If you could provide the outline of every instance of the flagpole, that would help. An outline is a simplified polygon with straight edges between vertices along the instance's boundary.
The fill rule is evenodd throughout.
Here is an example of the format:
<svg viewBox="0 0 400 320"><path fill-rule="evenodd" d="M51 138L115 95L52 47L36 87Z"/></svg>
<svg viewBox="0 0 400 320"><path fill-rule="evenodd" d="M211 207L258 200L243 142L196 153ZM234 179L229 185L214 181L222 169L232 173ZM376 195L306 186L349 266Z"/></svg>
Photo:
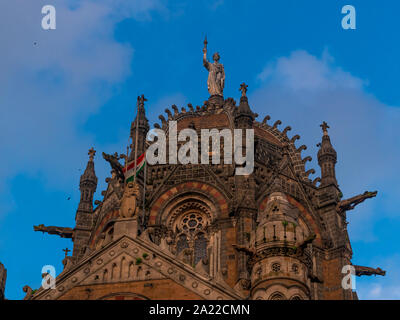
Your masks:
<svg viewBox="0 0 400 320"><path fill-rule="evenodd" d="M145 166L144 169L144 175L143 192L143 213L145 216L145 200L146 184L146 178L147 174L146 176L147 170L147 163L145 163L144 166Z"/></svg>
<svg viewBox="0 0 400 320"><path fill-rule="evenodd" d="M136 181L137 165L137 157L138 133L139 115L140 114L139 110L140 104L140 97L138 96L137 104L137 108L136 125L135 142L135 146L134 169L134 182Z"/></svg>
<svg viewBox="0 0 400 320"><path fill-rule="evenodd" d="M129 156L129 140L128 142L127 151L125 161L125 175L127 171L128 158Z"/></svg>

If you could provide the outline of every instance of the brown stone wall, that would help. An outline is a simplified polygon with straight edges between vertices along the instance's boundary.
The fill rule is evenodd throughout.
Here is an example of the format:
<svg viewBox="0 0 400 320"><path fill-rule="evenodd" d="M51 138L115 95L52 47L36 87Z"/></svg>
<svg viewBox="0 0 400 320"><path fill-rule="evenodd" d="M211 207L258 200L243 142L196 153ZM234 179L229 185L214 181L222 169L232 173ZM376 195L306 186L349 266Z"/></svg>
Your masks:
<svg viewBox="0 0 400 320"><path fill-rule="evenodd" d="M119 283L102 284L85 286L78 286L73 288L61 297L60 300L88 300L86 299L94 300L106 298L123 299L120 297L129 298L129 293L137 295L138 298L157 300L198 300L203 298L173 281L169 279L158 279L160 280L139 281ZM111 298L106 296L113 295Z"/></svg>
<svg viewBox="0 0 400 320"><path fill-rule="evenodd" d="M229 286L233 287L236 283L238 275L237 272L237 264L236 260L237 258L237 254L232 245L233 244L237 243L236 236L236 229L231 225L226 225L222 227L221 252L221 258L220 256L222 268L225 266L227 271L225 280Z"/></svg>
<svg viewBox="0 0 400 320"><path fill-rule="evenodd" d="M196 129L219 128L229 128L230 126L229 120L227 115L223 113L219 114L209 115L207 115L199 117L188 117L183 119L178 122L177 127L178 131L184 129L188 128L191 122L193 122L195 126Z"/></svg>
<svg viewBox="0 0 400 320"><path fill-rule="evenodd" d="M323 292L324 300L339 300L344 299L342 286L340 285L344 275L341 272L342 266L340 256L331 260L322 260L323 276L324 282L323 284L324 288Z"/></svg>

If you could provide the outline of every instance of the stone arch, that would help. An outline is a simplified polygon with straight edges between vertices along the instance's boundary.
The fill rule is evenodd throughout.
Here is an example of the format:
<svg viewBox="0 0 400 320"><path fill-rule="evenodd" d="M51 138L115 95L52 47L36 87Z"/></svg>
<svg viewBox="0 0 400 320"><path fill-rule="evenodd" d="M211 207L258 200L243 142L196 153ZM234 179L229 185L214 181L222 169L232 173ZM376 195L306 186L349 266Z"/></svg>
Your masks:
<svg viewBox="0 0 400 320"><path fill-rule="evenodd" d="M277 292L272 293L269 297L268 300L286 300L286 298L282 293L277 291Z"/></svg>
<svg viewBox="0 0 400 320"><path fill-rule="evenodd" d="M285 300L290 299L293 297L298 297L302 300L309 300L309 293L307 289L303 286L297 284L287 285L283 283L272 283L266 286L259 287L253 291L252 295L252 299L271 300Z"/></svg>
<svg viewBox="0 0 400 320"><path fill-rule="evenodd" d="M322 246L321 228L319 226L316 222L315 218L308 211L305 207L296 200L290 196L286 194L284 194L286 197L289 203L295 206L300 211L305 222L312 232L316 235L316 239L314 240L317 245ZM259 205L258 208L258 212L263 212L267 207L267 203L269 199L269 195L267 195L261 200Z"/></svg>
<svg viewBox="0 0 400 320"><path fill-rule="evenodd" d="M151 300L145 296L136 293L128 292L118 292L116 293L112 293L101 297L96 300Z"/></svg>
<svg viewBox="0 0 400 320"><path fill-rule="evenodd" d="M176 202L183 201L183 199L189 199L191 198L199 200L215 208L215 212L213 212L214 218L218 216L223 217L228 217L229 212L228 207L228 203L226 198L221 191L220 191L215 187L203 182L185 182L173 187L166 191L154 201L151 207L148 224L153 225L161 223L163 219L167 218L164 214L173 207Z"/></svg>
<svg viewBox="0 0 400 320"><path fill-rule="evenodd" d="M90 246L93 248L99 237L102 233L108 226L108 225L113 223L115 219L119 216L119 212L118 210L114 210L109 212L101 219L101 220L96 227L91 240L90 241Z"/></svg>
<svg viewBox="0 0 400 320"><path fill-rule="evenodd" d="M275 126L266 125L266 124L255 121L254 124L254 128L258 130L257 134L265 139L269 136L265 135L267 134L272 137L273 137L273 141L270 137L271 144L274 141L279 141L279 145L277 142L274 143L280 146L286 146L289 150L289 158L292 164L298 163L294 168L295 173L299 174L303 179L308 179L308 176L306 176L304 159L307 158L302 159L301 152L302 148L297 148L295 145L295 141L301 137L299 135L295 135L289 140L284 129L283 133ZM278 121L274 123L279 123Z"/></svg>

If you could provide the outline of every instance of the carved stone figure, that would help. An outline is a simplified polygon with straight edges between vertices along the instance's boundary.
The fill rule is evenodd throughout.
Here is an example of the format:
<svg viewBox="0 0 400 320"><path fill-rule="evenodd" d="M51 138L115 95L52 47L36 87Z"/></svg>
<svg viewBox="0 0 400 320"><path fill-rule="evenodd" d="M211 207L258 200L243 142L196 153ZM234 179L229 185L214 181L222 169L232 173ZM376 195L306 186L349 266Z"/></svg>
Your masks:
<svg viewBox="0 0 400 320"><path fill-rule="evenodd" d="M208 81L207 79L208 90L211 96L216 95L223 96L223 93L225 78L224 66L219 62L220 57L219 53L214 53L213 58L214 62L210 63L207 59L207 42L206 38L204 42L203 55L203 63L205 67L209 72Z"/></svg>
<svg viewBox="0 0 400 320"><path fill-rule="evenodd" d="M380 268L379 267L375 269L376 268L366 267L362 266L354 265L356 275L358 276L367 275L367 276L374 275L379 275L384 276L386 275L386 271L385 271Z"/></svg>
<svg viewBox="0 0 400 320"><path fill-rule="evenodd" d="M359 204L366 200L366 199L375 197L377 195L377 191L371 192L367 191L362 194L353 197L339 202L336 207L337 212L342 212L350 210L352 210Z"/></svg>
<svg viewBox="0 0 400 320"><path fill-rule="evenodd" d="M48 226L47 227L42 224L41 224L37 226L34 226L34 231L41 231L41 232L60 236L62 238L72 238L74 233L73 229L68 227Z"/></svg>
<svg viewBox="0 0 400 320"><path fill-rule="evenodd" d="M122 157L119 157L117 153L113 155L107 154L103 152L102 154L104 159L108 162L109 162L116 175L120 180L124 181L124 178L123 167L118 160Z"/></svg>
<svg viewBox="0 0 400 320"><path fill-rule="evenodd" d="M31 287L27 285L26 284L23 288L23 290L26 294L24 298L24 300L29 300L33 294L33 291Z"/></svg>
<svg viewBox="0 0 400 320"><path fill-rule="evenodd" d="M139 207L137 199L137 197L139 193L139 187L137 183L135 182L129 182L126 187L123 194L120 211L120 216L124 218L129 218L133 217L138 214Z"/></svg>

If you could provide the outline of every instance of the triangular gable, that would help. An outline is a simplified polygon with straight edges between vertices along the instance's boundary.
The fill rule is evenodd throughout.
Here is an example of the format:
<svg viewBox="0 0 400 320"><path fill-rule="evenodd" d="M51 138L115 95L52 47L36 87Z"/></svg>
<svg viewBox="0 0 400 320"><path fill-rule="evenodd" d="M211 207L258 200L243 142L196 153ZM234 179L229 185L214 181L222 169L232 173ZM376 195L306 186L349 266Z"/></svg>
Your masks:
<svg viewBox="0 0 400 320"><path fill-rule="evenodd" d="M118 279L119 275L118 262L120 264L123 256L127 262L134 261L135 264L132 272L138 272L138 266L141 266L140 275L131 275L138 280L145 280L146 275L150 279L157 279L168 278L205 299L219 300L244 299L231 288L221 283L210 277L199 274L191 267L177 260L175 256L168 252L163 250L158 246L148 240L140 239L133 239L127 236L121 238L111 243L102 249L94 253L69 270L62 273L56 278L56 289L39 289L33 297L33 299L57 299L73 288L79 285L90 285L98 283L103 283L112 281L116 282L127 281L124 279ZM111 272L116 272L112 275L115 279L111 280ZM106 278L103 278L105 270L107 270Z"/></svg>

